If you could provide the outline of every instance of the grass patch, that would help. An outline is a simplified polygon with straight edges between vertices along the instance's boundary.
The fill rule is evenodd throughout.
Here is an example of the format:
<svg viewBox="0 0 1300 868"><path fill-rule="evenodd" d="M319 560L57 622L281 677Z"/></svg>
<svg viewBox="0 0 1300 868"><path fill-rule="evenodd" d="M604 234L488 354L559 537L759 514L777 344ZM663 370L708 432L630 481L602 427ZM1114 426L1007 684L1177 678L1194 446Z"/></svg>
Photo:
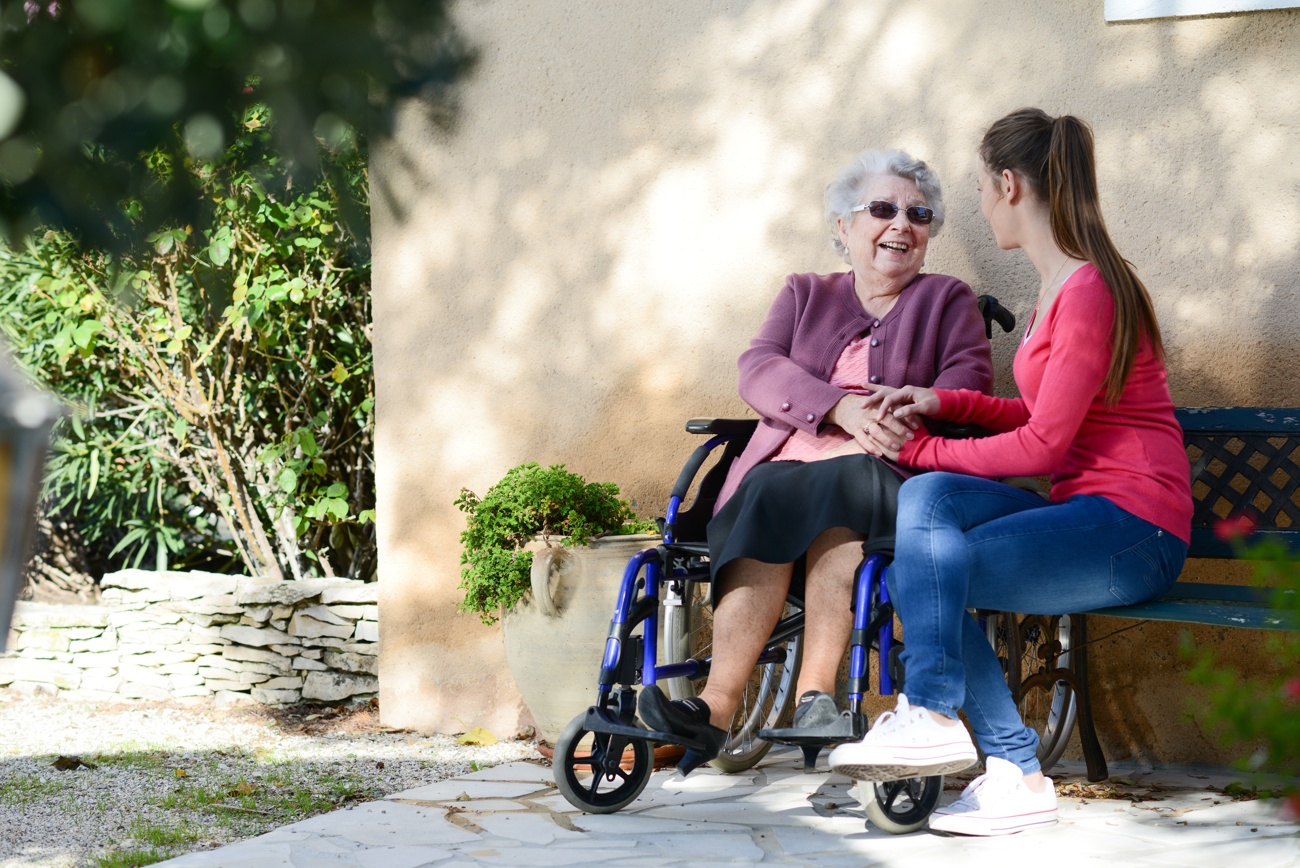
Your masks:
<svg viewBox="0 0 1300 868"><path fill-rule="evenodd" d="M21 775L0 784L0 804L15 807L22 807L55 795L67 789L69 785L64 782L46 779L37 775Z"/></svg>
<svg viewBox="0 0 1300 868"><path fill-rule="evenodd" d="M108 754L100 754L93 759L94 764L111 767L156 770L166 764L170 756L170 752L161 748L143 748L131 750L125 750Z"/></svg>
<svg viewBox="0 0 1300 868"><path fill-rule="evenodd" d="M198 826L184 821L175 826L155 824L141 819L134 819L128 825L126 831L130 846L96 858L93 864L98 868L134 868L167 860L189 851L194 843L204 838L204 831Z"/></svg>
<svg viewBox="0 0 1300 868"><path fill-rule="evenodd" d="M381 797L381 793L373 789L359 776L344 774L323 774L299 762L264 763L259 769L208 777L203 783L193 782L197 775L178 780L175 790L153 803L162 810L202 814L207 820L216 820L228 828L245 826L250 822L275 825L284 825L349 804Z"/></svg>
<svg viewBox="0 0 1300 868"><path fill-rule="evenodd" d="M136 868L164 861L171 858L173 854L152 849L146 850L126 850L118 851L108 855L96 858L94 865L98 868Z"/></svg>
<svg viewBox="0 0 1300 868"><path fill-rule="evenodd" d="M149 845L153 848L173 848L179 845L189 845L200 839L204 835L198 827L186 822L173 827L152 824L146 821L137 819L132 821L128 826L127 833L134 841Z"/></svg>

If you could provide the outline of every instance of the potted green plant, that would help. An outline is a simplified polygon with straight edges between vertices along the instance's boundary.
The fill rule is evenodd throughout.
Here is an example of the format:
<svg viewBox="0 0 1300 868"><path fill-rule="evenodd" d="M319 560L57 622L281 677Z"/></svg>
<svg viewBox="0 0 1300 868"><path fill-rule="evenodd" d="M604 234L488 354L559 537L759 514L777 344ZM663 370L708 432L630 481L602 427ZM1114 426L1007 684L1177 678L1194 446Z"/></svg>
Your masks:
<svg viewBox="0 0 1300 868"><path fill-rule="evenodd" d="M617 586L629 557L653 542L654 523L639 519L613 483L590 483L560 464L545 468L532 461L513 468L481 497L464 488L454 504L469 517L462 535L462 611L477 613L486 625L502 621L507 662L543 740L552 743L576 712L592 701Z"/></svg>

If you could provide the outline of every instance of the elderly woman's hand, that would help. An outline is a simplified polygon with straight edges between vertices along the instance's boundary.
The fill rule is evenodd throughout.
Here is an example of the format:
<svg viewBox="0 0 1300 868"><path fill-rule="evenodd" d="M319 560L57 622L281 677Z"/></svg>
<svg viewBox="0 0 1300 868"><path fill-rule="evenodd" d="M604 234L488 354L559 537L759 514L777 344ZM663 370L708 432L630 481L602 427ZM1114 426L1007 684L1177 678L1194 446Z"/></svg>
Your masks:
<svg viewBox="0 0 1300 868"><path fill-rule="evenodd" d="M851 394L841 399L826 416L827 420L841 428L853 437L863 450L870 454L882 457L895 458L905 440L914 439L913 429L915 424L908 425L909 420L897 419L891 416L882 418L877 416L877 411L868 403L872 398L859 395Z"/></svg>

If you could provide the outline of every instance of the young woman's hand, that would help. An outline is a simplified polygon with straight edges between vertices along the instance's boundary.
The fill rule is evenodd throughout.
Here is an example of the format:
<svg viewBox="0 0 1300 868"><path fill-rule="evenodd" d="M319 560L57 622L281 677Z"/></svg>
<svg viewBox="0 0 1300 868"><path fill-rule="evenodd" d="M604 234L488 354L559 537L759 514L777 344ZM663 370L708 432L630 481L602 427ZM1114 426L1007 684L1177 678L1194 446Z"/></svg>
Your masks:
<svg viewBox="0 0 1300 868"><path fill-rule="evenodd" d="M872 394L865 399L864 410L875 410L877 420L890 420L914 430L920 425L920 416L934 416L940 409L939 398L933 390L924 387L906 386L899 388L884 386L875 386Z"/></svg>
<svg viewBox="0 0 1300 868"><path fill-rule="evenodd" d="M876 410L868 406L869 397L850 393L840 400L826 416L827 421L838 426L852 436L865 452L873 455L892 458L897 455L904 441L915 438L911 428L904 420L891 418L878 418Z"/></svg>

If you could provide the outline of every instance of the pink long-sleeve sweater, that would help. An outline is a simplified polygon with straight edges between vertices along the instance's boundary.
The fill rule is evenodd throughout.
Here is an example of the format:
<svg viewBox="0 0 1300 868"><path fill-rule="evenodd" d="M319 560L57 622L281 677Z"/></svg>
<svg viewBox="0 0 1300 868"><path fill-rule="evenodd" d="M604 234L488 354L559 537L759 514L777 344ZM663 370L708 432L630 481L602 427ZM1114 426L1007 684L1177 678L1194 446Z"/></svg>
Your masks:
<svg viewBox="0 0 1300 868"><path fill-rule="evenodd" d="M918 430L916 439L905 444L899 459L901 464L920 469L953 471L994 478L1051 474L1051 499L1059 503L1077 494L1100 495L1139 517L1189 542L1192 507L1188 462L1170 394L1164 364L1148 343L1143 342L1119 401L1112 406L1105 401L1104 382L1110 363L1114 301L1099 272L1088 263L1066 281L1034 332L1023 342L1015 357L1014 376L1022 397L1013 399L991 397L975 391L937 389L940 419L980 425L999 434L980 439L949 440Z"/></svg>

